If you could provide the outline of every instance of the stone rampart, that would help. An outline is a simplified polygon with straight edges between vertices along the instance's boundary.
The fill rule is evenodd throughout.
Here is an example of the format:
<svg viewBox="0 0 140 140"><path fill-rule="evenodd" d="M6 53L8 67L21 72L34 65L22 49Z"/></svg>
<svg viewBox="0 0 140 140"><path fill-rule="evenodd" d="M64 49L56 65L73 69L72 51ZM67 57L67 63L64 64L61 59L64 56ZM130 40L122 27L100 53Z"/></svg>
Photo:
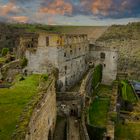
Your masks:
<svg viewBox="0 0 140 140"><path fill-rule="evenodd" d="M52 140L53 138L54 131L56 122L56 115L57 117L56 110L56 96L55 83L55 79L53 76L49 76L52 77L48 79L45 83L41 82L40 83L39 87L40 91L35 97L25 110L23 112L20 118L20 120L17 126L17 128L14 134L13 135L13 139L16 140L49 140L47 139Z"/></svg>

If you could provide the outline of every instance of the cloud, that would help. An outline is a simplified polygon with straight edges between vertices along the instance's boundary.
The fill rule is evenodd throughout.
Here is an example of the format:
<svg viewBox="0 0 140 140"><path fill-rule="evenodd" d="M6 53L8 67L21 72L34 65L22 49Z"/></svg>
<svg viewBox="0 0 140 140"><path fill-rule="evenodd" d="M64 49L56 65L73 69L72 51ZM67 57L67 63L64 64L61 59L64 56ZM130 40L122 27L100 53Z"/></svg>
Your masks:
<svg viewBox="0 0 140 140"><path fill-rule="evenodd" d="M20 7L17 6L13 3L10 2L4 5L0 5L0 14L1 16L5 16L12 13L15 14L21 12L21 11Z"/></svg>
<svg viewBox="0 0 140 140"><path fill-rule="evenodd" d="M48 5L46 6L42 6L39 10L39 12L53 15L59 14L60 15L71 15L72 13L72 5L68 2L63 1L65 0L55 0L52 2L48 3Z"/></svg>
<svg viewBox="0 0 140 140"><path fill-rule="evenodd" d="M108 15L110 10L113 3L112 0L104 0L104 2L101 0L95 0L94 2L93 0L92 6L92 10L93 14L97 15L98 14L104 15L104 16Z"/></svg>
<svg viewBox="0 0 140 140"><path fill-rule="evenodd" d="M11 20L16 22L27 23L29 19L28 17L24 16L15 16L11 17Z"/></svg>
<svg viewBox="0 0 140 140"><path fill-rule="evenodd" d="M123 19L127 18L131 19L136 18L140 18L140 7L139 9L140 4L140 0L1 0L4 2L0 2L0 21L7 21L11 20L19 22L40 23L54 24L59 23L71 23L79 17L86 17L94 21L99 20L103 20L110 19L114 20L115 19ZM64 21L59 17L64 17L63 19ZM82 21L83 24L86 21ZM68 20L65 22L66 18ZM8 1L7 3L5 2Z"/></svg>

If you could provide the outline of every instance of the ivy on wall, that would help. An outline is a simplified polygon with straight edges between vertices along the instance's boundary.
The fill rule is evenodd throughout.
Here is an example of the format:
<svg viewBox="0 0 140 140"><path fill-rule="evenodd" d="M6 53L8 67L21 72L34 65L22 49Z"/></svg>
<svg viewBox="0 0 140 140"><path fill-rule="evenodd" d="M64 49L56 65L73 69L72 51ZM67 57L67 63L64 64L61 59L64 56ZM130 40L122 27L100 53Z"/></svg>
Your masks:
<svg viewBox="0 0 140 140"><path fill-rule="evenodd" d="M101 64L100 64L96 66L94 70L93 76L92 85L92 86L94 90L98 83L100 83L102 80L102 72L103 68Z"/></svg>

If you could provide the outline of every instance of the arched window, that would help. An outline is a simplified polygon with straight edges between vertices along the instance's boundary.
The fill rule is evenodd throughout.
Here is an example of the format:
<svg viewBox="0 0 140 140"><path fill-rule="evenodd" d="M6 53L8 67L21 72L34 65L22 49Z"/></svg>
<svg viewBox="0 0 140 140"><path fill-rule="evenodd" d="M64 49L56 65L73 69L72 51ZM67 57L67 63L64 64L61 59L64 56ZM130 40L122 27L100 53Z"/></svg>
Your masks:
<svg viewBox="0 0 140 140"><path fill-rule="evenodd" d="M101 60L102 59L105 59L105 53L102 52L100 55Z"/></svg>

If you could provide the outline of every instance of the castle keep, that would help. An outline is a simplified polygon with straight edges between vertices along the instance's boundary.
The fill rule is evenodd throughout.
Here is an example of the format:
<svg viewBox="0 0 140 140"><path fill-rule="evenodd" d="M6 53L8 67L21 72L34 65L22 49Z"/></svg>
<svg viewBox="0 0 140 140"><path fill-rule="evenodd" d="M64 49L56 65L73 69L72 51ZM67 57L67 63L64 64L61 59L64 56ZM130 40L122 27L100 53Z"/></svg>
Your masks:
<svg viewBox="0 0 140 140"><path fill-rule="evenodd" d="M103 77L103 82L108 84L112 82L112 81L116 79L117 69L117 52L113 50L107 49L109 50L101 50L105 48L103 48L92 45L93 44L89 45L88 36L85 34L67 34L53 33L42 31L44 32L30 33L24 34L24 35L20 37L19 51L18 51L20 56L26 55L25 56L28 60L28 64L26 68L24 69L29 73L50 73L52 67L56 67L59 71L59 77L57 82L58 84L58 90L60 91L64 91L72 87L76 83L81 80L82 77L89 67L89 63L94 63L92 64L96 65L100 63L102 64L104 68ZM107 76L111 74L109 77L109 80ZM105 55L107 56L102 56Z"/></svg>

